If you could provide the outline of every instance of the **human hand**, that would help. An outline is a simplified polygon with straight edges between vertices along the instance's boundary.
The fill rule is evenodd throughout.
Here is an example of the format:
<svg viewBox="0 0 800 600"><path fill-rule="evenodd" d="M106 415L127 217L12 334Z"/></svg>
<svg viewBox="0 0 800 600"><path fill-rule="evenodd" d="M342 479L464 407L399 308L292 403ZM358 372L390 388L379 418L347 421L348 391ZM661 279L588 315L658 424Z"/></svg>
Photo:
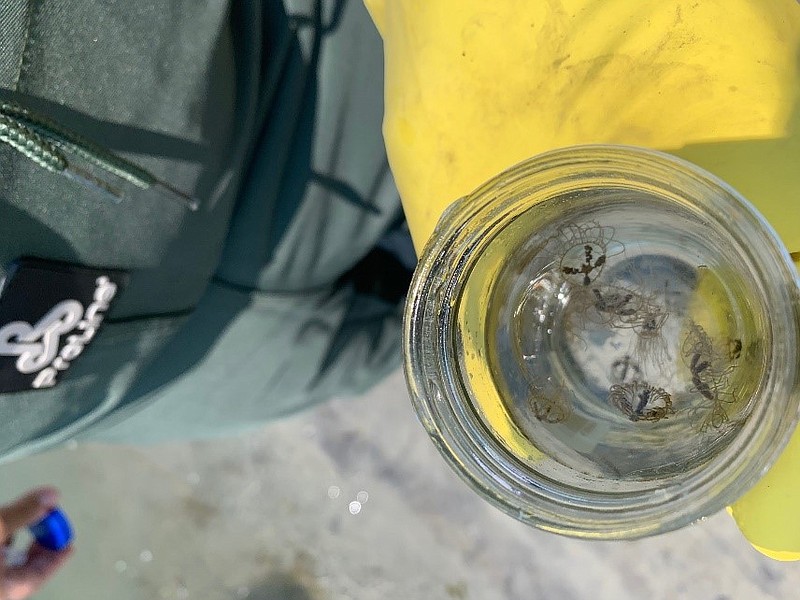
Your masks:
<svg viewBox="0 0 800 600"><path fill-rule="evenodd" d="M390 162L417 250L422 249L445 207L510 166L547 150L579 144L608 143L642 146L669 152L703 167L735 187L761 211L796 257L800 257L800 203L792 201L800 187L800 171L795 164L800 153L800 116L796 91L800 82L800 7L795 0L755 3L750 0L714 2L642 0L562 0L555 2L460 0L364 0L384 39L386 73L384 134ZM777 559L800 560L800 429L769 474L730 510L744 534L759 550Z"/></svg>
<svg viewBox="0 0 800 600"><path fill-rule="evenodd" d="M34 542L28 550L26 560L20 565L9 565L6 560L5 552L0 558L0 600L23 600L28 598L45 584L64 564L73 552L72 546L57 552L49 550ZM9 546L16 532L36 523L46 516L58 504L58 491L51 487L43 487L31 491L9 504L0 508L0 540L5 541L5 546Z"/></svg>

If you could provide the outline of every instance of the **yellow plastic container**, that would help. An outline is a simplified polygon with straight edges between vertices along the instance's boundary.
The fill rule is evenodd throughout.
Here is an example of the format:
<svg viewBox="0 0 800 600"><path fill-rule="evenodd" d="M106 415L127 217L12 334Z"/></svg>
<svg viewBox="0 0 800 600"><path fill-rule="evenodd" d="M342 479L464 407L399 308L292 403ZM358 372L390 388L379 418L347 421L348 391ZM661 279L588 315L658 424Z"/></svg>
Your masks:
<svg viewBox="0 0 800 600"><path fill-rule="evenodd" d="M461 0L364 0L384 38L386 62L386 110L384 130L389 158L417 248L422 249L445 207L510 166L547 150L588 143L625 144L663 150L699 165L736 188L770 221L794 257L800 260L800 66L800 5L794 0L638 0L563 0L556 2ZM800 518L793 509L800 500L800 436L796 434L785 453L763 481L731 509L744 533L756 547L777 559L800 559Z"/></svg>

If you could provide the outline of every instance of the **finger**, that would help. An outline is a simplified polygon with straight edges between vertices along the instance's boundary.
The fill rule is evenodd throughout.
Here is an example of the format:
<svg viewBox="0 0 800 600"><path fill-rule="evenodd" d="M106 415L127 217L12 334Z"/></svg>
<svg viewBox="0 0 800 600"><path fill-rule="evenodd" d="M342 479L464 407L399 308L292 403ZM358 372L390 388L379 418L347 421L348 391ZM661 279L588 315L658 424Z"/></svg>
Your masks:
<svg viewBox="0 0 800 600"><path fill-rule="evenodd" d="M28 560L22 565L6 569L5 576L5 581L8 599L22 599L27 598L39 590L66 562L72 555L74 551L72 546L57 552L49 550L35 543L29 551Z"/></svg>
<svg viewBox="0 0 800 600"><path fill-rule="evenodd" d="M51 550L34 541L28 550L26 563L35 563L37 564L46 562L53 558L65 553L72 552L72 545L59 551Z"/></svg>
<svg viewBox="0 0 800 600"><path fill-rule="evenodd" d="M26 526L31 525L42 519L51 510L58 505L58 490L51 487L43 487L31 491L8 505L0 507L0 539L4 540L18 530Z"/></svg>

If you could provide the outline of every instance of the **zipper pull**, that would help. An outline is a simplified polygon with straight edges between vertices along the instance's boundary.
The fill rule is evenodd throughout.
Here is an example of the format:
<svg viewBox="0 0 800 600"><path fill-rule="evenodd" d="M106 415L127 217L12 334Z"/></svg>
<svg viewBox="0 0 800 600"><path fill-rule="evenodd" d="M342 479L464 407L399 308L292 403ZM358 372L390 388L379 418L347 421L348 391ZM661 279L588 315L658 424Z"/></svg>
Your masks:
<svg viewBox="0 0 800 600"><path fill-rule="evenodd" d="M0 142L4 142L40 166L54 173L60 174L78 182L82 185L105 193L117 204L123 199L124 193L121 189L70 162L66 153L71 153L100 169L141 189L156 190L164 197L182 203L189 211L197 211L199 207L198 200L160 180L151 173L81 136L64 128L53 121L15 104L4 102L0 104Z"/></svg>

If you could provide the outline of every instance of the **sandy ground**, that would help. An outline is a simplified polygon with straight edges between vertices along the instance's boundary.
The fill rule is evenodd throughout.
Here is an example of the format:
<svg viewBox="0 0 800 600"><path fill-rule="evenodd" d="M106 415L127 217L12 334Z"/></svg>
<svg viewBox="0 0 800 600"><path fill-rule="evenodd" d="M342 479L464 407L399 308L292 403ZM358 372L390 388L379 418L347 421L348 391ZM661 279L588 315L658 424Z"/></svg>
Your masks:
<svg viewBox="0 0 800 600"><path fill-rule="evenodd" d="M363 398L333 402L273 424L256 434L230 440L142 447L75 445L0 467L3 501L34 484L52 483L62 487L65 505L75 524L77 554L67 568L39 595L39 599L159 600L171 598L277 600L519 600L684 599L725 600L790 599L800 597L800 565L773 562L752 550L725 513L673 534L627 543L582 542L527 528L483 502L449 470L417 423L399 372Z"/></svg>

